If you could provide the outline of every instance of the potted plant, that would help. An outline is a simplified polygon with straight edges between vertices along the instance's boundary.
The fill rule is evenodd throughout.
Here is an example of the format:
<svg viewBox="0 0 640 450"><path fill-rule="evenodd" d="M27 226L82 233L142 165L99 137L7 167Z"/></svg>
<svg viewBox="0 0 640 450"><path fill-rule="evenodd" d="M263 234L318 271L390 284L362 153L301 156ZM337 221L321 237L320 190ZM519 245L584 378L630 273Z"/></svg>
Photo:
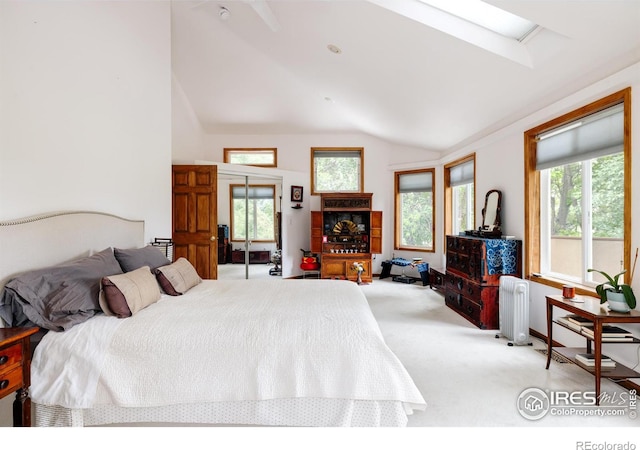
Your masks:
<svg viewBox="0 0 640 450"><path fill-rule="evenodd" d="M612 311L621 312L627 312L636 307L636 299L630 284L623 284L619 283L619 277L627 271L625 270L612 277L608 274L602 271L594 269L588 269L589 272L595 272L599 273L607 279L607 281L596 286L596 291L603 303L608 301L609 307Z"/></svg>

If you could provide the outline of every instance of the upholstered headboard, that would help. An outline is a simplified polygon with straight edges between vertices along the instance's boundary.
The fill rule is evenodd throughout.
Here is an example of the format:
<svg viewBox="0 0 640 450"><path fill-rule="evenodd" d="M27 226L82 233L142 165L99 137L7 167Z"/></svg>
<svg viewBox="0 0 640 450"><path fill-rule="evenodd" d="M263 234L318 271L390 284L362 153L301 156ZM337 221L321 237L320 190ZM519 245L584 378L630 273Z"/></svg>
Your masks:
<svg viewBox="0 0 640 450"><path fill-rule="evenodd" d="M70 211L46 214L8 221L0 222L0 289L16 274L29 270L41 268L65 262L79 257L86 256L109 247L136 248L144 246L144 222L139 220L130 220L106 213L83 211Z"/></svg>

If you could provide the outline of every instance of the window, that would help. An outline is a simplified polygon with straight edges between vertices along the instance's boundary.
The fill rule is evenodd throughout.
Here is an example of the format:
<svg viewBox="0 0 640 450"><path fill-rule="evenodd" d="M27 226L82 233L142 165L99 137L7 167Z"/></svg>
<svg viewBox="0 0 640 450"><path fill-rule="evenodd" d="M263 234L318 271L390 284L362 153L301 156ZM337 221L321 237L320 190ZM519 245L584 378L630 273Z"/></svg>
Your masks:
<svg viewBox="0 0 640 450"><path fill-rule="evenodd" d="M434 240L435 226L434 213L435 209L434 188L434 169L422 169L395 173L395 240L394 245L395 249L425 251L434 251Z"/></svg>
<svg viewBox="0 0 640 450"><path fill-rule="evenodd" d="M247 225L249 230L248 239L254 242L258 241L267 242L271 242L275 241L275 185L249 185L248 190L248 195L244 195L247 191L245 185L231 185L230 187L232 200L231 205L231 241L245 241Z"/></svg>
<svg viewBox="0 0 640 450"><path fill-rule="evenodd" d="M626 89L530 130L525 133L525 210L527 254L524 267L528 275L536 274L535 280L557 287L567 282L590 288L604 280L597 274L588 272L589 267L615 274L630 268L630 235L631 225L630 192L631 181L630 166L630 89Z"/></svg>
<svg viewBox="0 0 640 450"><path fill-rule="evenodd" d="M445 202L445 234L451 234L455 235L466 230L475 229L475 154L466 157L444 166Z"/></svg>
<svg viewBox="0 0 640 450"><path fill-rule="evenodd" d="M358 193L363 192L364 180L364 171L363 166L364 148L311 148L311 177L312 195L321 193L342 192L354 192Z"/></svg>
<svg viewBox="0 0 640 450"><path fill-rule="evenodd" d="M247 165L263 167L277 167L277 148L224 148L224 163Z"/></svg>

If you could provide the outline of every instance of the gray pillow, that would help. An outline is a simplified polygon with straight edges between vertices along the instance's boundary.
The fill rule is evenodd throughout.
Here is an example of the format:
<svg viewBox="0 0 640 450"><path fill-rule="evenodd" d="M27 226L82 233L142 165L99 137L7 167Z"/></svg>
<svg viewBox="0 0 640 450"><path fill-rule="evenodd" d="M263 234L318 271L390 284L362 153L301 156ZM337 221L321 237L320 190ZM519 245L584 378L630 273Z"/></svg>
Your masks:
<svg viewBox="0 0 640 450"><path fill-rule="evenodd" d="M100 252L88 257L78 259L64 264L26 272L11 280L5 286L3 295L0 301L0 311L11 312L14 317L6 317L3 313L3 318L11 327L15 319L22 325L33 325L56 331L66 330L77 324L85 321L102 311L99 302L100 282L103 277L123 273L110 247Z"/></svg>
<svg viewBox="0 0 640 450"><path fill-rule="evenodd" d="M123 272L130 272L144 266L149 266L151 271L159 267L171 264L171 261L156 247L149 245L145 247L136 249L114 249L114 254Z"/></svg>

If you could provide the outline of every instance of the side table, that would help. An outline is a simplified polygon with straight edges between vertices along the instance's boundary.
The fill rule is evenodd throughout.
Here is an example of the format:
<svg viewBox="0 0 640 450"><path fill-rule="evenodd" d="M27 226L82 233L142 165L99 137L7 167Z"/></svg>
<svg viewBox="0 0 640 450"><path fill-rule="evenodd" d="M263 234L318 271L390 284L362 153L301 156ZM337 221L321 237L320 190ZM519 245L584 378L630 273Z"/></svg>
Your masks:
<svg viewBox="0 0 640 450"><path fill-rule="evenodd" d="M14 427L31 427L31 401L29 396L31 353L30 336L38 332L39 328L0 328L0 398L6 397L16 391L16 398L13 404L13 421Z"/></svg>
<svg viewBox="0 0 640 450"><path fill-rule="evenodd" d="M592 353L594 357L594 368L596 405L600 404L601 378L608 378L614 380L620 380L639 377L640 373L621 364L616 362L616 369L609 371L602 371L601 364L603 337L602 329L604 324L611 324L640 323L640 312L633 310L628 313L620 313L609 311L601 304L599 298L587 296L577 296L573 299L566 299L560 295L546 295L547 315L547 355L546 370L550 367L552 351L556 351L574 362L576 353ZM586 348L553 347L553 327L554 323L582 336L586 339ZM554 308L577 315L593 323L593 337L588 336L580 331L574 330L556 321L553 314ZM638 338L633 337L627 340L627 343L636 344L640 343Z"/></svg>

